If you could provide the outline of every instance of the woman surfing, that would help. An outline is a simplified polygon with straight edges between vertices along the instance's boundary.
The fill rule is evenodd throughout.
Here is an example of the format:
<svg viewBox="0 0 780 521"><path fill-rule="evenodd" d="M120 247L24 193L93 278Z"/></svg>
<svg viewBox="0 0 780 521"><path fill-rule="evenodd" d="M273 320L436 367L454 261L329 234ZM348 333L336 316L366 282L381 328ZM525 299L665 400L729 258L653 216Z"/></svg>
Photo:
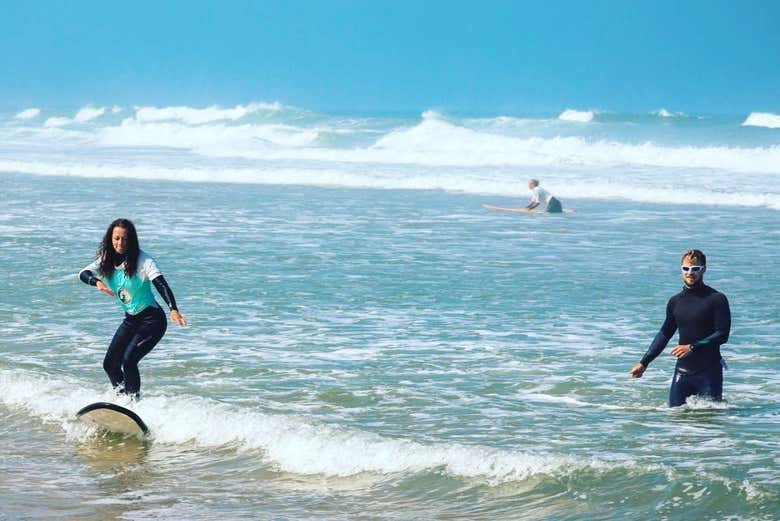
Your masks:
<svg viewBox="0 0 780 521"><path fill-rule="evenodd" d="M137 366L140 360L150 352L165 334L167 327L166 315L156 301L151 289L152 283L169 307L171 320L183 327L188 323L179 311L173 293L153 258L140 248L135 226L128 219L117 219L110 224L99 246L95 260L79 272L79 279L115 299L125 313L125 318L116 331L105 355L103 367L117 393L128 395L133 402L140 399L140 374Z"/></svg>

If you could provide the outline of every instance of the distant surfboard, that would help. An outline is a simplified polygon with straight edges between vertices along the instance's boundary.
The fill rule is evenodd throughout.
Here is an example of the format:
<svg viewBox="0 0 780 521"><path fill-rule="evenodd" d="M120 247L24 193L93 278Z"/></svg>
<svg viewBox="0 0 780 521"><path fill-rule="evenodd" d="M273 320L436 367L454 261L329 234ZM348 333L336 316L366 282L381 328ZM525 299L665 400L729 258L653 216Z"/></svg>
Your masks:
<svg viewBox="0 0 780 521"><path fill-rule="evenodd" d="M495 206L488 204L483 204L483 207L489 210L507 212L527 214L544 214L555 215L555 213L551 213L544 210L540 210L534 209L530 210L526 208L517 208L501 207ZM570 209L564 209L561 213L568 214L574 213L574 210Z"/></svg>
<svg viewBox="0 0 780 521"><path fill-rule="evenodd" d="M96 426L104 430L111 432L129 435L142 436L148 434L149 430L145 423L136 413L129 409L112 403L104 402L99 402L88 405L77 412L76 416L83 421Z"/></svg>

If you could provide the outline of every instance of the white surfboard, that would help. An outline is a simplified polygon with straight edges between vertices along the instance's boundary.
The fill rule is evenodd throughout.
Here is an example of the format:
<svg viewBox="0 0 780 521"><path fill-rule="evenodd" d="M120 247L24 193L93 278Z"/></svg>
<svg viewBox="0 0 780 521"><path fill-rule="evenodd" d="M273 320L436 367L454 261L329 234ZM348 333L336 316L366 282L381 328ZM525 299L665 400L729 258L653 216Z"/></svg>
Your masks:
<svg viewBox="0 0 780 521"><path fill-rule="evenodd" d="M83 421L110 432L141 437L147 435L149 430L145 423L136 413L129 409L112 403L104 402L98 402L86 406L77 412L76 416Z"/></svg>
<svg viewBox="0 0 780 521"><path fill-rule="evenodd" d="M488 204L483 204L483 207L489 210L496 211L508 212L526 214L540 214L555 215L555 213L550 213L543 209L512 208L506 207L500 207ZM574 213L574 210L568 208L559 213L568 214Z"/></svg>

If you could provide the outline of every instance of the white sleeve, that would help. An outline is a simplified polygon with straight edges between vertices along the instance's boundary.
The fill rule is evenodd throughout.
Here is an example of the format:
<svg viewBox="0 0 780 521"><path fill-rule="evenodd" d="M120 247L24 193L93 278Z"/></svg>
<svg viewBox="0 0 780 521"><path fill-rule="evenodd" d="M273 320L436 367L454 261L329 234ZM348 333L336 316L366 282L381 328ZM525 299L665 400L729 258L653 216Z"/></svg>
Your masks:
<svg viewBox="0 0 780 521"><path fill-rule="evenodd" d="M99 270L100 268L100 258L98 257L91 263L79 271L79 278L82 272L87 271L91 271L99 280L103 280Z"/></svg>
<svg viewBox="0 0 780 521"><path fill-rule="evenodd" d="M539 187L535 187L532 191L532 195L531 202L534 203L538 203L539 201Z"/></svg>
<svg viewBox="0 0 780 521"><path fill-rule="evenodd" d="M143 251L139 252L138 265L138 270L140 275L147 280L151 281L162 275L162 274L154 259Z"/></svg>

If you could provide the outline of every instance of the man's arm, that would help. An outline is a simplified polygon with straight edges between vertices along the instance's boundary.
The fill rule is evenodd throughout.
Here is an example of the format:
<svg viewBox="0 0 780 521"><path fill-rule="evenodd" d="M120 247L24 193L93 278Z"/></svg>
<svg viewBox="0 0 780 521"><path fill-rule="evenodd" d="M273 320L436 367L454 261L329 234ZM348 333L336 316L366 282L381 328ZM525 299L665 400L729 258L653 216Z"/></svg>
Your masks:
<svg viewBox="0 0 780 521"><path fill-rule="evenodd" d="M664 322L661 328L654 338L649 348L638 364L633 367L629 373L633 378L640 378L648 366L666 347L669 341L676 331L677 327L673 312L674 302L674 297L667 302L666 317Z"/></svg>
<svg viewBox="0 0 780 521"><path fill-rule="evenodd" d="M705 348L713 346L719 346L726 343L729 338L731 322L731 317L729 304L725 295L718 293L715 300L713 314L714 312L714 325L715 329L712 334L689 345L693 351L701 348Z"/></svg>

